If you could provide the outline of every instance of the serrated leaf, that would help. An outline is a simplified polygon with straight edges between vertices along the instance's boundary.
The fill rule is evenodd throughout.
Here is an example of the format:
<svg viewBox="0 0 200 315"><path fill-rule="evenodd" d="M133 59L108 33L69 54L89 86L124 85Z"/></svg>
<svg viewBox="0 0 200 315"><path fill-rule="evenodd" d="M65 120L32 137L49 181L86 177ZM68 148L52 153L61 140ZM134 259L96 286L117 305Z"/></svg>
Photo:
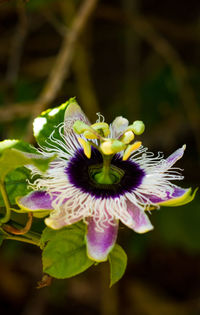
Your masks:
<svg viewBox="0 0 200 315"><path fill-rule="evenodd" d="M68 278L76 275L84 271L90 267L94 262L90 260L87 256L86 252L85 237L85 229L83 230L79 225L75 224L68 227L58 230L45 229L41 240L44 244L47 240L48 242L43 251L42 257L43 265L43 271L53 277L60 279Z"/></svg>
<svg viewBox="0 0 200 315"><path fill-rule="evenodd" d="M127 256L125 252L122 248L122 247L117 244L116 243L113 249L109 255L110 271L110 287L118 281L120 280L124 273L126 269L127 263Z"/></svg>
<svg viewBox="0 0 200 315"><path fill-rule="evenodd" d="M62 141L62 139L59 133L55 128L63 122L64 122L64 117L65 111L67 107L70 103L75 102L75 98L71 98L71 99L58 107L44 111L43 113L34 120L33 127L34 135L39 145L44 147L48 147L47 138L49 143L52 141L48 138L52 133L54 130L54 137Z"/></svg>

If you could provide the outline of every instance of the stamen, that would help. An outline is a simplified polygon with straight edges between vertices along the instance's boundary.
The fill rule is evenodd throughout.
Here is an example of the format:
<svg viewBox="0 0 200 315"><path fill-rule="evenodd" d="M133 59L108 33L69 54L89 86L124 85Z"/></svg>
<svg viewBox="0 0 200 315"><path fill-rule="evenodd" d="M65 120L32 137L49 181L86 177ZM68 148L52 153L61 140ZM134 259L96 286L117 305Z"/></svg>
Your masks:
<svg viewBox="0 0 200 315"><path fill-rule="evenodd" d="M140 135L144 132L145 128L145 126L143 122L138 120L137 120L133 122L133 124L128 126L127 130L131 130L131 131L135 133L133 134Z"/></svg>
<svg viewBox="0 0 200 315"><path fill-rule="evenodd" d="M139 141L138 141L133 144L128 146L125 151L123 157L123 159L124 161L128 159L133 151L137 150L141 145L142 143Z"/></svg>
<svg viewBox="0 0 200 315"><path fill-rule="evenodd" d="M74 122L73 127L74 131L78 134L85 134L87 138L87 134L88 136L88 139L100 139L102 138L100 134L101 133L97 133L99 132L95 130L96 129L91 127L93 126L88 125L82 121L78 120ZM88 134L87 133L88 131Z"/></svg>
<svg viewBox="0 0 200 315"><path fill-rule="evenodd" d="M91 154L91 145L89 144L90 143L81 138L78 138L79 143L80 143L83 148L85 156L86 155L90 160Z"/></svg>
<svg viewBox="0 0 200 315"><path fill-rule="evenodd" d="M82 134L84 131L88 130L89 126L85 123L79 120L78 120L74 122L73 127L74 131L78 134Z"/></svg>
<svg viewBox="0 0 200 315"><path fill-rule="evenodd" d="M83 134L86 139L90 140L94 139L98 139L98 137L96 136L97 135L92 132L87 130L83 133Z"/></svg>
<svg viewBox="0 0 200 315"><path fill-rule="evenodd" d="M107 137L110 133L109 125L107 123L103 122L98 122L100 123L96 123L90 126L99 133L103 135L101 136Z"/></svg>
<svg viewBox="0 0 200 315"><path fill-rule="evenodd" d="M120 141L121 141L125 144L129 144L134 138L134 133L130 130L128 131L126 131L120 139Z"/></svg>

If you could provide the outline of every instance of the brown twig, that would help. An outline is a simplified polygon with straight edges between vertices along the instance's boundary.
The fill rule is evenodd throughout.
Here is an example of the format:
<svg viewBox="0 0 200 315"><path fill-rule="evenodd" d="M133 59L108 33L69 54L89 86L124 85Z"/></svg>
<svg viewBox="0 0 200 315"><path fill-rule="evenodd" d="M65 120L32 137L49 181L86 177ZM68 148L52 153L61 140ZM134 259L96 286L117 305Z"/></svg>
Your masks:
<svg viewBox="0 0 200 315"><path fill-rule="evenodd" d="M25 140L32 141L32 120L39 114L48 106L49 106L56 96L62 85L64 80L69 72L70 67L74 52L76 44L88 20L95 8L98 0L85 0L74 19L70 28L66 33L60 50L57 57L54 65L52 69L45 85L38 99L34 105L29 126L28 127L28 132Z"/></svg>
<svg viewBox="0 0 200 315"><path fill-rule="evenodd" d="M30 211L28 214L28 219L24 228L20 229L20 230L16 228L6 224L4 226L3 224L3 228L6 232L16 235L23 235L27 233L30 229L32 225L33 217L33 215Z"/></svg>
<svg viewBox="0 0 200 315"><path fill-rule="evenodd" d="M50 276L46 274L43 275L41 280L37 282L37 289L40 289L51 285L52 283L53 277Z"/></svg>

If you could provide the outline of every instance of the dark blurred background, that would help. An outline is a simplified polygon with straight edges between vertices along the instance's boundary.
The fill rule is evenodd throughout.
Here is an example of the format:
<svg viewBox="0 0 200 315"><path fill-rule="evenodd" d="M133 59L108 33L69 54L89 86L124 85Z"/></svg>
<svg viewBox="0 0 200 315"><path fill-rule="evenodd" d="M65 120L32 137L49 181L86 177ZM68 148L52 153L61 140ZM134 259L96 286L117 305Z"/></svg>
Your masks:
<svg viewBox="0 0 200 315"><path fill-rule="evenodd" d="M166 156L185 143L187 148L184 158L176 164L184 170L185 178L182 187L198 187L200 180L200 57L200 0L185 1L135 0L81 0L32 0L26 1L0 0L0 140L8 138L21 138L34 143L31 128L34 117L47 108L56 106L76 95L78 101L92 121L97 119L96 112L101 112L109 123L119 114L128 118L130 122L137 119L143 120L146 125L146 131L143 137L143 144L154 152L163 151ZM0 304L1 314L30 315L56 314L151 315L200 315L200 200L198 192L195 200L190 204L178 208L163 208L152 213L151 219L155 227L154 231L140 236L121 225L118 241L128 253L128 265L126 273L122 280L109 290L108 267L106 263L91 268L81 275L68 280L54 280L51 286L40 290L36 289L37 283L42 277L40 250L31 246L19 244L13 241L5 241L0 251Z"/></svg>

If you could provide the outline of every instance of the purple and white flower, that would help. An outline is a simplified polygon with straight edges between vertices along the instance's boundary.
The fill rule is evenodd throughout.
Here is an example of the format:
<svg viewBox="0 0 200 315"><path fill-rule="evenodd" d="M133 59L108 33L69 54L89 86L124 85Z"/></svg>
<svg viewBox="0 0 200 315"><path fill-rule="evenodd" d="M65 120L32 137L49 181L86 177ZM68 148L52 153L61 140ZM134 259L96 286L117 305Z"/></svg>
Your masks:
<svg viewBox="0 0 200 315"><path fill-rule="evenodd" d="M48 156L56 153L57 157L50 165L46 173L39 176L32 185L33 191L28 195L18 199L18 205L28 211L50 211L48 216L45 220L46 225L54 229L58 229L82 220L86 223L87 230L86 235L87 252L89 257L96 261L105 261L113 247L116 241L118 230L119 221L140 234L154 229L146 213L154 208L158 209L160 205L173 206L185 204L193 199L194 195L191 194L191 189L182 189L171 182L184 179L179 169L173 167L174 163L184 155L185 146L177 150L165 160L160 152L156 157L138 142L134 142L135 135L141 134L144 130L143 122L137 121L129 126L128 120L122 117L117 117L109 127L100 114L97 123L92 125L77 104L73 102L66 108L64 123L57 127L62 140L55 138L55 131L50 135L48 147L41 148L43 155ZM38 175L38 170L32 168L32 173Z"/></svg>

